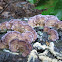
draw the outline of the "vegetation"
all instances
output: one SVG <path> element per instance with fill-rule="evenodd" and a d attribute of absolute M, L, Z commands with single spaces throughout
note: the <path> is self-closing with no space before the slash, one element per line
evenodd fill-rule
<path fill-rule="evenodd" d="M 29 2 L 33 4 L 37 4 L 35 8 L 36 9 L 42 10 L 47 9 L 41 13 L 44 15 L 53 15 L 57 16 L 61 21 L 62 19 L 62 0 L 28 0 Z"/>

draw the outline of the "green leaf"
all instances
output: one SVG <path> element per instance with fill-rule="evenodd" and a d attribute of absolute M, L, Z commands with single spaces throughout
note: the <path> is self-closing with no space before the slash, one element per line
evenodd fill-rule
<path fill-rule="evenodd" d="M 35 3 L 38 2 L 37 7 L 35 9 L 38 9 L 41 10 L 41 9 L 48 9 L 45 11 L 42 12 L 43 15 L 54 15 L 57 16 L 60 20 L 62 20 L 62 0 L 40 0 L 40 1 L 39 0 L 27 0 L 33 4 Z M 38 2 L 39 1 L 39 2 Z"/>
<path fill-rule="evenodd" d="M 40 0 L 28 0 L 29 2 L 33 4 L 39 1 Z"/>
<path fill-rule="evenodd" d="M 54 15 L 56 15 L 61 21 L 62 19 L 62 0 L 58 0 L 58 2 L 56 4 L 54 11 Z"/>
<path fill-rule="evenodd" d="M 59 0 L 40 0 L 36 8 L 37 9 L 43 9 L 53 7 L 57 4 L 55 3 Z"/>
<path fill-rule="evenodd" d="M 54 7 L 50 7 L 52 8 L 49 8 L 41 13 L 43 14 L 41 15 L 49 15 L 47 14 L 52 15 L 54 14 Z"/>
<path fill-rule="evenodd" d="M 50 4 L 47 4 L 48 2 L 44 5 L 36 7 L 36 9 L 40 9 L 38 10 L 43 9 L 47 8 L 47 10 L 43 11 L 42 14 L 45 15 L 53 15 L 57 16 L 61 21 L 62 19 L 62 0 L 53 0 L 55 1 L 51 0 L 48 1 L 51 3 L 51 1 L 54 3 Z"/>
<path fill-rule="evenodd" d="M 54 15 L 58 17 L 59 20 L 62 20 L 62 9 L 55 9 L 54 11 Z"/>

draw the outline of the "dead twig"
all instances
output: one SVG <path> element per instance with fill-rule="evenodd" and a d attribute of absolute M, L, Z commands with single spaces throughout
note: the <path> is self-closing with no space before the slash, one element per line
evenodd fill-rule
<path fill-rule="evenodd" d="M 2 14 L 9 5 L 9 3 L 8 3 L 3 10 L 1 10 L 0 14 Z"/>
<path fill-rule="evenodd" d="M 16 2 L 17 1 L 14 1 L 7 3 L 5 7 L 3 7 L 5 8 L 1 10 L 0 14 L 2 14 L 8 6 L 12 3 Z"/>

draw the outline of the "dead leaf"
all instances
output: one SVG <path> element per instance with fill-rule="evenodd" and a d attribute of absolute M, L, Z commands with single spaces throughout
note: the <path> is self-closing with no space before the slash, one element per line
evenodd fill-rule
<path fill-rule="evenodd" d="M 7 18 L 10 17 L 10 12 L 3 12 L 2 15 L 3 16 Z"/>
<path fill-rule="evenodd" d="M 0 6 L 0 9 L 2 9 L 4 8 Z"/>

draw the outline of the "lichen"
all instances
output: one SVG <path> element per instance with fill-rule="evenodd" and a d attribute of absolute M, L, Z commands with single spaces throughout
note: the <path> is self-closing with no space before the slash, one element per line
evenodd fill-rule
<path fill-rule="evenodd" d="M 31 62 L 35 62 L 36 59 L 38 59 L 42 61 L 43 62 L 45 61 L 50 62 L 61 62 L 62 58 L 62 54 L 59 53 L 54 50 L 54 43 L 52 42 L 51 41 L 49 46 L 43 45 L 42 45 L 38 42 L 36 43 L 35 43 L 33 47 L 36 48 L 36 46 L 39 50 L 39 47 L 41 51 L 41 49 L 45 51 L 43 52 L 39 52 L 41 53 L 37 52 L 37 50 L 36 49 L 32 50 L 28 58 L 28 61 L 26 62 L 30 62 L 33 57 L 33 59 L 34 61 Z M 54 58 L 48 56 L 48 55 L 49 51 L 51 56 L 53 55 Z M 33 56 L 33 55 L 34 55 L 35 56 Z"/>

